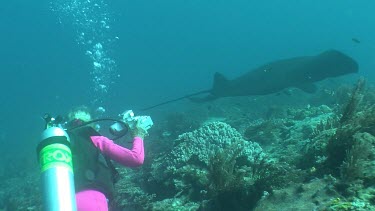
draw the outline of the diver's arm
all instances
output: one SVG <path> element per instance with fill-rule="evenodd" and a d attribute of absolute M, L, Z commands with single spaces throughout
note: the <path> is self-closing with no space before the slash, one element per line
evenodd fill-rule
<path fill-rule="evenodd" d="M 132 167 L 137 167 L 143 164 L 144 160 L 144 147 L 143 140 L 142 138 L 137 136 L 133 138 L 133 146 L 131 150 L 116 144 L 111 140 L 106 137 L 102 136 L 91 136 L 91 139 L 95 146 L 99 149 L 100 149 L 103 154 L 108 156 L 111 159 L 125 166 Z"/>

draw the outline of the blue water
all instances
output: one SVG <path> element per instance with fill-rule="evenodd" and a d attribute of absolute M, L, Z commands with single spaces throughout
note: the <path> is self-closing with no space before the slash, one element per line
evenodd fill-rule
<path fill-rule="evenodd" d="M 159 1 L 145 0 L 133 1 L 115 0 L 107 1 L 91 0 L 92 5 L 85 0 L 78 0 L 91 8 L 95 2 L 104 3 L 108 17 L 109 30 L 105 30 L 105 34 L 87 33 L 86 42 L 92 36 L 96 42 L 104 42 L 108 57 L 116 63 L 110 73 L 104 68 L 96 76 L 110 79 L 110 83 L 106 82 L 108 92 L 95 91 L 93 80 L 93 60 L 87 55 L 87 51 L 91 50 L 92 44 L 81 44 L 76 40 L 80 32 L 88 29 L 74 25 L 73 20 L 80 17 L 73 13 L 61 15 L 61 11 L 52 10 L 50 5 L 68 1 L 51 1 L 12 0 L 0 2 L 0 66 L 0 108 L 1 112 L 0 127 L 1 153 L 33 151 L 43 128 L 43 121 L 41 117 L 44 113 L 63 114 L 73 107 L 79 105 L 105 106 L 109 114 L 115 114 L 127 109 L 144 107 L 166 100 L 211 87 L 213 74 L 218 71 L 231 78 L 239 75 L 266 62 L 296 56 L 313 55 L 332 48 L 342 51 L 356 59 L 360 65 L 360 74 L 374 82 L 375 52 L 375 2 L 370 0 L 357 1 L 341 0 L 325 1 L 321 0 L 289 1 L 273 0 L 257 1 L 241 0 L 235 1 L 213 0 L 169 0 Z M 353 42 L 353 38 L 358 39 L 360 43 Z M 108 38 L 112 41 L 103 40 Z"/>

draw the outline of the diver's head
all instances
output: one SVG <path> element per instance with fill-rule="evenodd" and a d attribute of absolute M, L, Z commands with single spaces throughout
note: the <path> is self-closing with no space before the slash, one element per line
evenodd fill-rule
<path fill-rule="evenodd" d="M 92 119 L 89 108 L 85 106 L 80 106 L 76 108 L 75 108 L 69 112 L 68 117 L 67 126 L 70 128 L 78 126 L 83 124 L 83 123 L 91 121 Z"/>

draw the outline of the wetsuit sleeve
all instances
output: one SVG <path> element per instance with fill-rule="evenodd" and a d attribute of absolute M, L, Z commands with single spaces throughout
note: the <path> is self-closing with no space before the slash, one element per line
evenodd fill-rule
<path fill-rule="evenodd" d="M 95 146 L 100 149 L 103 154 L 107 156 L 111 159 L 125 166 L 132 167 L 137 167 L 143 164 L 144 160 L 144 146 L 142 138 L 138 137 L 133 138 L 133 146 L 131 150 L 116 144 L 111 140 L 106 137 L 102 136 L 91 136 L 91 139 Z"/>

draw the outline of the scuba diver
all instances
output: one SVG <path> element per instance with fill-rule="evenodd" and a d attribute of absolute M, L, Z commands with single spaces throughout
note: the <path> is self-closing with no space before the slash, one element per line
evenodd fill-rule
<path fill-rule="evenodd" d="M 141 125 L 138 120 L 135 121 L 133 127 L 129 127 L 133 140 L 131 150 L 117 144 L 108 138 L 100 134 L 94 129 L 93 124 L 86 125 L 85 123 L 93 122 L 88 107 L 79 107 L 70 112 L 68 116 L 68 122 L 66 127 L 72 143 L 72 153 L 74 172 L 75 196 L 76 200 L 77 210 L 82 211 L 107 211 L 109 202 L 113 199 L 114 189 L 114 184 L 118 178 L 118 173 L 111 161 L 112 160 L 126 167 L 137 167 L 142 165 L 144 161 L 144 145 L 143 141 L 149 128 Z"/>

